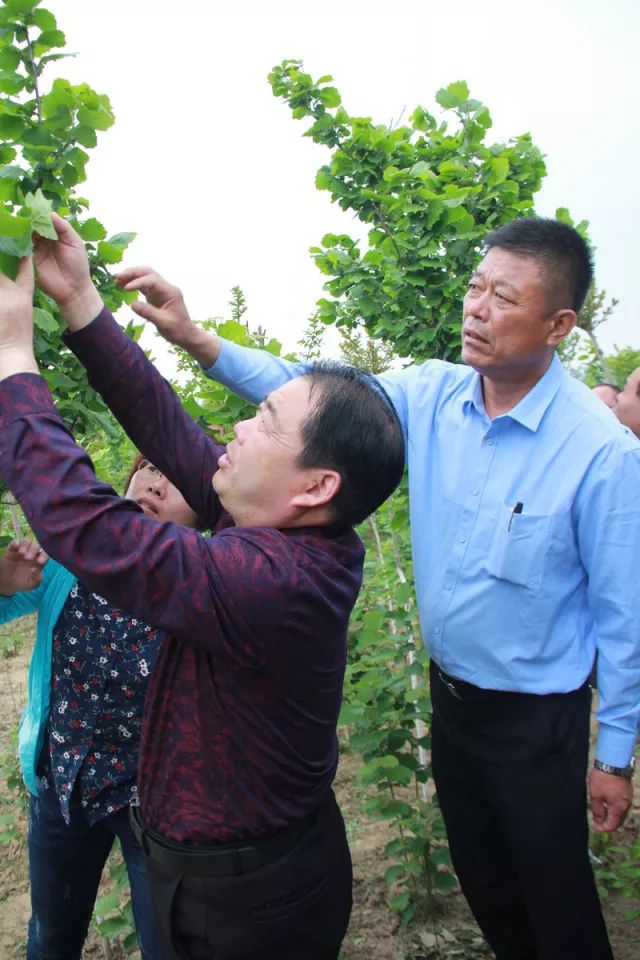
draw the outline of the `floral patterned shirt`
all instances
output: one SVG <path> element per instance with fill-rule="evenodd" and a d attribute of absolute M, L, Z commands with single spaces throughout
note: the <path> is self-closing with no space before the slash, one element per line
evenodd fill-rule
<path fill-rule="evenodd" d="M 69 823 L 71 796 L 80 801 L 88 822 L 94 823 L 137 800 L 136 775 L 144 699 L 150 674 L 159 646 L 161 634 L 143 622 L 128 615 L 77 582 L 71 590 L 53 634 L 52 687 L 47 740 L 42 754 L 39 771 L 45 788 L 53 785 L 59 798 L 63 817 Z"/>

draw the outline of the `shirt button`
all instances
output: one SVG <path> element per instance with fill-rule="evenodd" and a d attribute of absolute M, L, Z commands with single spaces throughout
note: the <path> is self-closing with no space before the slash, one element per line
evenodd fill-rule
<path fill-rule="evenodd" d="M 445 591 L 450 591 L 452 588 L 451 584 L 445 584 L 444 587 Z"/>
<path fill-rule="evenodd" d="M 459 537 L 459 538 L 458 542 L 461 544 L 465 544 L 466 542 L 466 538 L 464 537 Z"/>
<path fill-rule="evenodd" d="M 434 630 L 434 634 L 436 634 L 436 635 L 440 633 L 440 627 L 435 627 Z"/>
<path fill-rule="evenodd" d="M 487 442 L 487 445 L 494 445 L 495 441 L 493 439 L 489 439 L 485 442 Z"/>
<path fill-rule="evenodd" d="M 472 495 L 474 496 L 478 496 L 480 492 L 478 489 L 476 489 L 472 491 Z"/>

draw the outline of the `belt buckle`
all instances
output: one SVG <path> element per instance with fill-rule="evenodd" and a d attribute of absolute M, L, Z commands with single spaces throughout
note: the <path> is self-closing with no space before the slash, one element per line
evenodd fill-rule
<path fill-rule="evenodd" d="M 460 701 L 464 698 L 462 696 L 453 683 L 445 676 L 441 670 L 439 670 L 439 677 L 441 681 L 447 688 L 452 696 L 456 699 Z"/>

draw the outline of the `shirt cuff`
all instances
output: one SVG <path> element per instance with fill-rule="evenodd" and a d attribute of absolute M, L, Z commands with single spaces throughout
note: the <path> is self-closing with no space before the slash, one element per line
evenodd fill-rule
<path fill-rule="evenodd" d="M 261 349 L 243 346 L 221 338 L 221 348 L 218 360 L 207 369 L 203 368 L 205 375 L 218 382 L 234 393 L 253 403 L 258 403 L 290 379 L 304 372 L 306 363 L 288 361 Z"/>
<path fill-rule="evenodd" d="M 234 344 L 220 337 L 220 351 L 217 360 L 206 369 L 202 364 L 199 365 L 204 374 L 211 379 L 222 382 L 221 377 L 228 377 L 228 366 L 234 367 L 233 358 L 233 350 Z"/>
<path fill-rule="evenodd" d="M 616 767 L 626 767 L 629 763 L 633 754 L 636 738 L 635 734 L 601 724 L 599 729 L 595 747 L 595 757 L 600 761 Z"/>

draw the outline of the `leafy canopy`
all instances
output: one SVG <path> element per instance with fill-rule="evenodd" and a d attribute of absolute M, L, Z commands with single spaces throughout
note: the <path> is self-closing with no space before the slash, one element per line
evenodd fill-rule
<path fill-rule="evenodd" d="M 64 50 L 66 40 L 53 14 L 41 6 L 39 0 L 3 0 L 0 6 L 0 270 L 13 278 L 16 274 L 19 258 L 31 252 L 32 232 L 55 241 L 56 235 L 51 222 L 52 209 L 67 217 L 86 242 L 93 278 L 104 301 L 113 311 L 136 296 L 123 293 L 116 285 L 107 267 L 120 261 L 135 233 L 120 233 L 108 238 L 106 229 L 97 219 L 87 216 L 88 201 L 77 192 L 86 178 L 87 151 L 96 146 L 98 135 L 113 125 L 114 118 L 109 99 L 85 84 L 74 85 L 59 77 L 46 89 L 42 78 L 48 63 L 70 56 Z M 55 303 L 39 290 L 34 297 L 35 332 L 34 348 L 41 371 L 58 395 L 58 408 L 81 437 L 95 437 L 98 432 L 120 443 L 121 435 L 98 395 L 88 386 L 83 369 L 70 352 L 62 347 L 59 337 L 63 325 Z"/>
<path fill-rule="evenodd" d="M 485 143 L 492 122 L 487 106 L 472 98 L 465 81 L 454 82 L 436 93 L 438 105 L 453 114 L 453 123 L 439 122 L 425 107 L 417 106 L 408 124 L 391 128 L 366 118 L 349 116 L 329 75 L 314 80 L 297 60 L 286 60 L 268 74 L 273 93 L 288 104 L 294 118 L 312 120 L 304 134 L 331 151 L 329 160 L 317 172 L 316 185 L 345 211 L 351 211 L 369 229 L 365 243 L 344 234 L 327 234 L 311 252 L 319 268 L 327 278 L 325 288 L 329 295 L 317 303 L 322 321 L 349 328 L 365 327 L 372 337 L 392 342 L 399 356 L 455 358 L 459 355 L 460 304 L 486 233 L 515 217 L 533 214 L 533 198 L 546 172 L 542 154 L 526 132 L 503 143 Z"/>

